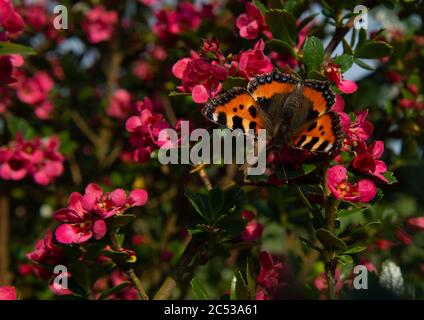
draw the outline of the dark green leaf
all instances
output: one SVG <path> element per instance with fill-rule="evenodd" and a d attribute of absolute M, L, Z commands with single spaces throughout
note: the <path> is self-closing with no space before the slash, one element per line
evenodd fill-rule
<path fill-rule="evenodd" d="M 355 50 L 355 57 L 357 58 L 374 59 L 383 57 L 388 56 L 391 54 L 393 47 L 387 43 L 383 41 L 373 41 L 367 43 Z"/>
<path fill-rule="evenodd" d="M 201 283 L 197 278 L 193 278 L 190 282 L 192 289 L 193 295 L 196 300 L 206 300 L 208 299 L 208 295 L 207 292 Z"/>
<path fill-rule="evenodd" d="M 296 43 L 297 34 L 296 31 L 296 19 L 293 14 L 285 10 L 277 9 L 271 9 L 265 14 L 265 18 L 270 30 L 273 34 L 274 38 L 280 39 L 293 45 Z"/>
<path fill-rule="evenodd" d="M 354 60 L 353 56 L 349 54 L 342 54 L 334 59 L 334 63 L 335 63 L 341 67 L 341 71 L 344 72 L 345 72 L 351 68 L 353 64 L 353 60 Z"/>
<path fill-rule="evenodd" d="M 319 241 L 323 244 L 326 249 L 329 249 L 341 251 L 345 251 L 347 248 L 347 246 L 345 242 L 333 234 L 329 231 L 325 229 L 319 229 L 316 231 L 316 235 Z"/>
<path fill-rule="evenodd" d="M 294 56 L 296 55 L 293 49 L 293 46 L 286 42 L 282 40 L 277 39 L 273 39 L 265 43 L 270 50 L 275 51 L 281 54 L 288 54 L 292 56 Z"/>
<path fill-rule="evenodd" d="M 396 177 L 395 177 L 393 172 L 392 171 L 388 171 L 383 174 L 383 176 L 389 181 L 386 183 L 390 184 L 397 183 L 398 181 Z"/>
<path fill-rule="evenodd" d="M 230 299 L 233 300 L 247 300 L 249 297 L 249 290 L 247 285 L 240 272 L 239 270 L 238 272 L 236 272 L 232 279 L 231 284 Z"/>
<path fill-rule="evenodd" d="M 252 3 L 259 9 L 263 16 L 264 15 L 265 15 L 268 10 L 266 6 L 259 0 L 253 0 Z"/>
<path fill-rule="evenodd" d="M 351 263 L 353 262 L 353 258 L 349 255 L 341 255 L 337 256 L 337 257 L 340 263 L 345 264 Z"/>
<path fill-rule="evenodd" d="M 20 118 L 12 116 L 8 118 L 7 122 L 10 134 L 14 137 L 19 132 L 22 134 L 23 138 L 27 139 L 31 138 L 35 136 L 35 131 L 25 119 Z"/>
<path fill-rule="evenodd" d="M 256 276 L 254 273 L 253 267 L 252 264 L 248 258 L 248 260 L 246 264 L 246 273 L 247 283 L 249 294 L 249 298 L 251 299 L 255 299 L 256 295 Z"/>
<path fill-rule="evenodd" d="M 358 59 L 354 59 L 354 62 L 359 66 L 364 69 L 371 71 L 374 71 L 374 68 L 368 64 L 364 62 L 363 61 Z"/>
<path fill-rule="evenodd" d="M 316 36 L 311 36 L 306 39 L 303 48 L 303 56 L 304 62 L 309 72 L 310 72 L 318 68 L 322 63 L 324 59 L 324 48 L 322 42 Z"/>
<path fill-rule="evenodd" d="M 351 247 L 342 253 L 345 254 L 352 254 L 361 252 L 367 249 L 367 247 L 363 246 L 355 246 Z"/>
<path fill-rule="evenodd" d="M 315 164 L 302 164 L 302 169 L 305 175 L 306 175 L 312 172 L 317 168 Z"/>
<path fill-rule="evenodd" d="M 107 220 L 108 230 L 113 230 L 118 228 L 123 227 L 129 224 L 135 220 L 135 215 L 131 214 L 125 214 L 121 215 L 116 215 L 108 219 Z"/>
<path fill-rule="evenodd" d="M 223 206 L 224 208 L 225 195 L 224 191 L 216 187 L 209 192 L 208 206 L 209 204 L 209 211 L 211 214 L 212 219 L 214 220 L 219 217 L 222 212 Z"/>
<path fill-rule="evenodd" d="M 36 53 L 33 48 L 28 47 L 14 43 L 8 42 L 4 42 L 0 41 L 0 55 L 20 54 L 23 55 L 31 55 Z"/>
<path fill-rule="evenodd" d="M 343 49 L 344 54 L 353 55 L 353 50 L 349 44 L 345 39 L 342 39 Z"/>
<path fill-rule="evenodd" d="M 204 194 L 196 193 L 191 192 L 190 190 L 186 190 L 185 193 L 186 196 L 189 200 L 192 206 L 195 210 L 207 223 L 210 222 L 209 212 L 207 204 L 208 204 L 208 196 Z"/>

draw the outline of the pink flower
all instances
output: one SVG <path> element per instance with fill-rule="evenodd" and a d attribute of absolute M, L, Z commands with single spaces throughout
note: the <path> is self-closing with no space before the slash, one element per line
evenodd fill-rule
<path fill-rule="evenodd" d="M 42 141 L 37 137 L 32 140 L 24 140 L 20 134 L 7 146 L 0 147 L 0 178 L 7 180 L 20 180 L 24 178 L 28 175 L 32 176 L 35 182 L 41 185 L 47 185 L 53 182 L 55 178 L 61 175 L 63 171 L 63 164 L 64 158 L 59 151 L 59 139 L 55 136 L 50 137 Z"/>
<path fill-rule="evenodd" d="M 408 245 L 412 244 L 413 240 L 411 236 L 407 233 L 401 229 L 398 229 L 395 233 L 395 237 L 401 242 L 406 245 Z"/>
<path fill-rule="evenodd" d="M 363 179 L 354 184 L 348 183 L 347 169 L 341 165 L 337 165 L 330 168 L 327 172 L 327 184 L 329 188 L 335 197 L 342 200 L 346 201 L 355 202 L 369 202 L 376 196 L 377 190 L 373 182 L 367 179 Z"/>
<path fill-rule="evenodd" d="M 31 5 L 23 7 L 23 15 L 25 19 L 25 22 L 29 25 L 35 30 L 37 31 L 41 31 L 46 27 L 49 22 L 47 15 L 47 11 L 45 7 L 43 5 L 39 4 L 33 4 L 35 5 Z"/>
<path fill-rule="evenodd" d="M 283 278 L 288 272 L 288 267 L 282 262 L 275 262 L 273 258 L 268 252 L 262 252 L 259 254 L 260 272 L 257 278 L 257 286 L 256 300 L 267 300 L 272 298 L 282 287 L 287 286 L 287 282 L 285 282 Z"/>
<path fill-rule="evenodd" d="M 0 300 L 17 300 L 17 293 L 15 288 L 11 286 L 2 286 L 4 287 L 0 287 Z M 1 10 L 1 6 L 0 8 Z"/>
<path fill-rule="evenodd" d="M 53 267 L 59 264 L 63 264 L 64 262 L 63 249 L 54 244 L 53 240 L 53 236 L 52 231 L 48 230 L 45 235 L 43 239 L 37 241 L 35 247 L 34 251 L 27 254 L 26 257 L 34 263 L 34 271 L 37 276 L 44 279 L 48 279 L 53 275 L 52 270 L 47 269 L 47 266 L 51 266 Z"/>
<path fill-rule="evenodd" d="M 263 40 L 259 40 L 255 45 L 253 49 L 245 51 L 240 53 L 239 58 L 239 73 L 248 79 L 257 75 L 264 74 L 272 71 L 273 67 L 270 59 L 265 55 L 263 51 L 265 47 Z"/>
<path fill-rule="evenodd" d="M 148 62 L 144 61 L 138 61 L 134 67 L 132 71 L 134 75 L 135 76 L 141 80 L 144 81 L 148 81 L 153 79 L 154 75 L 152 68 L 152 67 Z"/>
<path fill-rule="evenodd" d="M 339 90 L 343 92 L 344 93 L 349 94 L 353 93 L 357 90 L 357 86 L 355 82 L 347 80 L 344 79 L 339 66 L 331 62 L 327 65 L 326 73 L 327 77 L 332 81 L 335 83 Z"/>
<path fill-rule="evenodd" d="M 163 9 L 155 12 L 155 16 L 156 20 L 153 26 L 153 32 L 160 38 L 165 40 L 171 37 L 179 34 L 184 32 L 196 30 L 200 25 L 202 21 L 201 17 L 200 12 L 198 12 L 193 4 L 188 2 L 182 2 L 177 5 L 176 9 L 171 11 Z"/>
<path fill-rule="evenodd" d="M 168 123 L 164 119 L 164 115 L 153 112 L 153 105 L 150 99 L 146 97 L 143 102 L 139 102 L 137 105 L 139 115 L 130 117 L 126 122 L 126 130 L 131 133 L 130 142 L 135 149 L 134 154 L 134 161 L 145 162 L 149 160 L 151 152 L 158 149 L 162 144 L 158 139 L 160 131 L 170 127 Z"/>
<path fill-rule="evenodd" d="M 254 219 L 254 215 L 253 212 L 245 210 L 242 214 L 243 219 L 248 221 L 246 226 L 242 233 L 241 237 L 242 237 L 243 241 L 255 241 L 260 239 L 262 235 L 263 229 L 263 225 L 258 222 L 258 221 Z"/>
<path fill-rule="evenodd" d="M 176 62 L 172 68 L 172 71 L 175 77 L 182 80 L 182 85 L 178 89 L 183 92 L 191 92 L 192 94 L 193 101 L 197 103 L 205 103 L 209 98 L 217 95 L 221 90 L 223 81 L 227 79 L 229 75 L 226 69 L 215 61 L 209 62 L 205 59 L 195 56 L 192 58 L 183 58 Z"/>
<path fill-rule="evenodd" d="M 326 292 L 328 288 L 328 285 L 325 273 L 321 273 L 314 281 L 315 286 L 318 290 L 322 292 Z M 336 291 L 337 295 L 341 290 L 343 288 L 344 284 L 343 280 L 341 278 L 341 273 L 340 269 L 337 268 L 335 272 Z M 325 297 L 321 295 L 321 299 L 325 299 Z"/>
<path fill-rule="evenodd" d="M 239 31 L 241 37 L 247 39 L 254 39 L 258 36 L 260 32 L 264 32 L 264 33 L 268 38 L 272 38 L 272 35 L 267 27 L 266 23 L 260 11 L 256 6 L 249 2 L 247 2 L 245 6 L 246 13 L 241 14 L 236 21 L 236 25 Z"/>
<path fill-rule="evenodd" d="M 82 24 L 82 27 L 85 33 L 87 33 L 88 38 L 91 43 L 97 43 L 110 40 L 115 29 L 115 25 L 117 24 L 118 20 L 118 15 L 116 11 L 109 11 L 105 10 L 103 6 L 94 6 L 87 14 Z"/>
<path fill-rule="evenodd" d="M 24 22 L 21 16 L 18 14 L 13 5 L 13 2 L 9 0 L 0 0 L 0 25 L 5 31 L 13 34 L 21 32 L 24 28 Z"/>
<path fill-rule="evenodd" d="M 407 225 L 413 228 L 420 230 L 424 230 L 424 217 L 412 217 L 407 220 Z"/>
<path fill-rule="evenodd" d="M 20 100 L 25 103 L 33 105 L 40 103 L 46 99 L 47 95 L 53 88 L 54 84 L 47 72 L 39 71 L 31 78 L 25 78 L 21 80 L 17 89 L 17 95 Z"/>
<path fill-rule="evenodd" d="M 376 248 L 380 249 L 381 250 L 387 250 L 391 249 L 394 245 L 394 243 L 392 241 L 384 239 L 377 239 L 374 244 Z"/>
<path fill-rule="evenodd" d="M 110 100 L 110 103 L 107 110 L 107 114 L 112 117 L 119 119 L 125 119 L 131 113 L 132 109 L 131 96 L 129 92 L 127 90 L 123 89 L 117 89 L 113 95 Z"/>
<path fill-rule="evenodd" d="M 147 201 L 147 193 L 143 190 L 133 190 L 130 194 L 128 198 L 125 191 L 121 189 L 117 189 L 112 192 L 105 192 L 97 185 L 92 183 L 87 186 L 83 195 L 77 192 L 73 192 L 68 199 L 68 206 L 55 212 L 53 217 L 58 221 L 63 222 L 55 231 L 56 238 L 60 243 L 69 244 L 86 242 L 92 238 L 98 240 L 103 238 L 107 231 L 105 220 L 115 215 L 121 215 L 129 208 L 135 206 L 143 206 Z"/>
<path fill-rule="evenodd" d="M 386 164 L 382 161 L 378 160 L 382 155 L 384 151 L 384 141 L 374 141 L 371 145 L 367 147 L 365 142 L 359 142 L 356 149 L 357 155 L 354 159 L 352 163 L 353 167 L 358 170 L 374 176 L 387 183 L 388 181 L 382 174 L 386 172 L 387 170 Z"/>

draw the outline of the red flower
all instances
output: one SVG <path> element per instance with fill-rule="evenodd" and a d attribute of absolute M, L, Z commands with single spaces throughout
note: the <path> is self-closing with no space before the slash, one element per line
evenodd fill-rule
<path fill-rule="evenodd" d="M 144 205 L 147 201 L 147 193 L 143 190 L 133 190 L 127 199 L 125 190 L 117 189 L 112 192 L 104 192 L 97 184 L 89 184 L 85 190 L 84 196 L 77 192 L 73 192 L 68 199 L 68 207 L 59 210 L 54 213 L 54 218 L 59 221 L 64 222 L 55 230 L 56 239 L 60 242 L 66 244 L 79 243 L 83 243 L 89 240 L 93 237 L 97 240 L 101 239 L 105 236 L 107 229 L 106 224 L 104 220 L 118 214 L 122 214 L 130 207 Z"/>
<path fill-rule="evenodd" d="M 243 219 L 248 221 L 246 226 L 242 233 L 242 237 L 243 241 L 253 241 L 258 240 L 261 238 L 263 230 L 263 225 L 259 223 L 255 218 L 254 220 L 254 216 L 253 212 L 245 210 L 242 214 Z"/>
<path fill-rule="evenodd" d="M 188 2 L 182 2 L 184 3 L 179 3 L 176 9 L 172 11 L 167 10 L 163 9 L 155 12 L 156 21 L 153 27 L 153 32 L 157 34 L 159 38 L 163 39 L 167 39 L 172 36 L 177 35 L 184 32 L 196 30 L 200 25 L 202 21 L 200 12 L 198 12 L 193 4 Z"/>
<path fill-rule="evenodd" d="M 35 182 L 41 185 L 47 185 L 53 182 L 55 178 L 61 175 L 63 171 L 63 164 L 64 158 L 59 151 L 59 141 L 57 137 L 53 136 L 43 140 L 36 137 L 32 140 L 24 140 L 20 134 L 9 145 L 0 148 L 0 178 L 7 180 L 20 180 L 24 178 L 28 175 L 31 175 Z"/>
<path fill-rule="evenodd" d="M 258 36 L 260 32 L 264 32 L 265 35 L 270 39 L 272 38 L 272 34 L 271 34 L 261 13 L 259 9 L 251 3 L 247 2 L 245 6 L 246 13 L 241 14 L 236 21 L 236 25 L 239 30 L 240 36 L 247 39 L 254 39 Z"/>
<path fill-rule="evenodd" d="M 398 229 L 395 234 L 395 237 L 401 242 L 406 245 L 408 245 L 412 244 L 413 240 L 411 236 L 403 230 L 402 229 Z"/>
<path fill-rule="evenodd" d="M 337 165 L 328 169 L 327 174 L 327 184 L 329 188 L 335 197 L 342 200 L 346 201 L 355 202 L 368 202 L 372 200 L 375 196 L 377 192 L 376 188 L 373 182 L 367 179 L 363 179 L 354 184 L 348 183 L 347 169 L 341 165 Z"/>
<path fill-rule="evenodd" d="M 2 286 L 4 287 L 0 287 L 0 300 L 17 300 L 17 293 L 15 288 L 11 286 Z M 1 5 L 1 2 L 0 4 Z M 0 8 L 1 10 L 1 7 Z"/>
<path fill-rule="evenodd" d="M 288 284 L 282 279 L 284 275 L 288 273 L 288 267 L 282 262 L 274 262 L 273 258 L 268 252 L 262 252 L 259 254 L 260 272 L 257 278 L 257 285 L 256 300 L 266 300 L 271 299 L 274 294 L 282 287 L 286 286 Z"/>
<path fill-rule="evenodd" d="M 353 93 L 357 90 L 357 86 L 355 82 L 349 80 L 345 80 L 341 72 L 340 66 L 337 65 L 331 62 L 327 65 L 326 73 L 327 77 L 332 81 L 335 83 L 339 90 L 343 92 L 344 93 L 349 94 Z"/>
<path fill-rule="evenodd" d="M 109 11 L 105 10 L 102 6 L 94 6 L 87 14 L 82 24 L 82 28 L 87 35 L 90 42 L 93 43 L 98 43 L 103 41 L 107 41 L 111 38 L 118 20 L 118 15 L 116 11 Z"/>
<path fill-rule="evenodd" d="M 49 229 L 45 234 L 44 238 L 36 242 L 35 248 L 33 252 L 28 253 L 26 256 L 29 259 L 35 264 L 34 269 L 36 275 L 44 279 L 48 279 L 52 276 L 52 271 L 47 269 L 46 266 L 55 266 L 63 263 L 64 259 L 63 253 L 63 249 L 54 244 L 53 239 L 53 234 Z"/>
<path fill-rule="evenodd" d="M 129 92 L 127 90 L 123 89 L 119 89 L 114 92 L 114 93 L 110 100 L 110 102 L 107 110 L 107 114 L 110 116 L 121 120 L 126 118 L 131 113 L 132 109 L 131 96 Z"/>
<path fill-rule="evenodd" d="M 362 141 L 358 143 L 356 150 L 357 154 L 352 163 L 353 167 L 359 171 L 367 173 L 376 177 L 387 183 L 388 181 L 382 174 L 386 172 L 387 170 L 386 164 L 382 161 L 378 160 L 382 155 L 384 151 L 384 141 L 374 141 L 370 146 L 366 146 L 365 142 Z"/>
<path fill-rule="evenodd" d="M 172 68 L 172 71 L 175 77 L 182 80 L 182 85 L 178 89 L 183 92 L 191 92 L 192 94 L 193 101 L 197 103 L 205 103 L 210 97 L 214 97 L 221 91 L 222 81 L 226 80 L 229 75 L 226 69 L 215 61 L 209 62 L 205 59 L 201 58 L 195 53 L 192 58 L 183 58 L 176 62 Z"/>
<path fill-rule="evenodd" d="M 7 32 L 14 33 L 18 33 L 24 29 L 24 22 L 22 18 L 16 11 L 11 0 L 0 0 L 0 26 Z"/>
<path fill-rule="evenodd" d="M 272 71 L 273 67 L 270 59 L 265 55 L 263 51 L 265 47 L 263 40 L 259 40 L 255 45 L 253 49 L 246 51 L 240 53 L 238 63 L 239 61 L 239 73 L 248 79 L 258 75 L 264 74 Z"/>
<path fill-rule="evenodd" d="M 411 227 L 412 228 L 418 229 L 420 230 L 424 230 L 424 217 L 412 217 L 407 220 L 407 225 Z"/>
<path fill-rule="evenodd" d="M 376 248 L 380 249 L 381 250 L 388 250 L 395 245 L 394 244 L 392 241 L 384 239 L 377 239 L 374 244 Z"/>

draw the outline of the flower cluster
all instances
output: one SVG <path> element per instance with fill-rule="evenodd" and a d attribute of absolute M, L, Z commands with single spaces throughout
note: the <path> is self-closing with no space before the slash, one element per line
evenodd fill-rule
<path fill-rule="evenodd" d="M 47 185 L 53 182 L 56 178 L 62 174 L 63 168 L 64 157 L 59 151 L 59 140 L 57 136 L 52 136 L 42 140 L 38 137 L 31 140 L 27 140 L 23 139 L 22 135 L 18 134 L 15 139 L 6 146 L 0 147 L 0 178 L 6 180 L 21 180 L 30 175 L 36 183 L 42 185 Z"/>
<path fill-rule="evenodd" d="M 160 132 L 164 129 L 170 128 L 170 125 L 165 120 L 163 114 L 155 112 L 152 102 L 147 96 L 142 102 L 138 102 L 136 106 L 139 114 L 131 117 L 126 122 L 126 130 L 131 133 L 130 140 L 131 145 L 134 147 L 133 157 L 136 162 L 147 162 L 150 158 L 151 153 L 161 147 L 172 147 L 167 144 L 167 140 L 163 140 L 159 139 Z M 179 122 L 175 125 L 175 129 L 179 129 Z"/>
<path fill-rule="evenodd" d="M 245 10 L 246 12 L 237 17 L 236 23 L 236 27 L 239 29 L 239 33 L 242 38 L 249 39 L 253 39 L 257 38 L 260 33 L 263 33 L 267 38 L 271 39 L 272 35 L 267 26 L 265 20 L 260 11 L 256 6 L 249 2 L 247 2 L 245 6 Z"/>
<path fill-rule="evenodd" d="M 21 32 L 24 28 L 24 22 L 20 14 L 15 10 L 12 0 L 0 0 L 0 26 L 4 31 L 0 33 L 0 37 L 3 32 L 10 34 L 15 34 Z"/>
<path fill-rule="evenodd" d="M 165 9 L 161 9 L 155 12 L 155 16 L 156 20 L 153 26 L 153 31 L 161 40 L 167 40 L 175 36 L 188 31 L 194 31 L 200 26 L 203 18 L 209 18 L 213 16 L 212 11 L 213 8 L 209 5 L 202 4 L 201 8 L 197 9 L 191 2 L 180 2 L 174 10 Z"/>
<path fill-rule="evenodd" d="M 48 95 L 52 90 L 54 86 L 54 82 L 47 72 L 43 71 L 37 71 L 32 77 L 28 77 L 24 75 L 20 75 L 18 80 L 16 93 L 19 100 L 35 108 L 35 114 L 41 119 L 47 119 L 50 115 L 53 108 L 53 105 L 49 99 Z"/>
<path fill-rule="evenodd" d="M 95 44 L 101 42 L 110 40 L 113 34 L 116 25 L 118 21 L 118 15 L 116 11 L 107 11 L 104 7 L 100 6 L 96 6 L 87 13 L 82 25 L 82 27 L 88 38 L 91 43 Z"/>
<path fill-rule="evenodd" d="M 84 243 L 93 238 L 97 240 L 101 239 L 106 235 L 107 229 L 105 220 L 116 215 L 121 215 L 128 209 L 135 206 L 142 206 L 147 202 L 148 196 L 146 191 L 142 189 L 138 189 L 131 191 L 128 197 L 126 193 L 123 189 L 117 189 L 111 192 L 105 192 L 97 185 L 92 183 L 87 186 L 83 195 L 77 192 L 72 193 L 69 197 L 68 202 L 68 206 L 59 210 L 54 213 L 54 218 L 63 223 L 55 230 L 55 235 L 58 242 L 66 244 L 80 243 Z"/>

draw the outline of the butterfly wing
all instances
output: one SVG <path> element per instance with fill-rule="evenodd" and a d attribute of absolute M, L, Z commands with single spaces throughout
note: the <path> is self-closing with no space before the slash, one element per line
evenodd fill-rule
<path fill-rule="evenodd" d="M 295 140 L 293 146 L 298 148 L 315 152 L 323 152 L 328 153 L 339 148 L 343 139 L 343 132 L 340 124 L 339 117 L 334 111 L 329 111 L 315 119 Z"/>
<path fill-rule="evenodd" d="M 202 114 L 211 121 L 225 126 L 231 129 L 242 129 L 245 133 L 250 129 L 258 130 L 264 128 L 265 121 L 260 111 L 257 103 L 247 90 L 243 88 L 235 87 L 225 92 L 216 98 L 212 99 L 206 103 L 202 110 Z"/>

